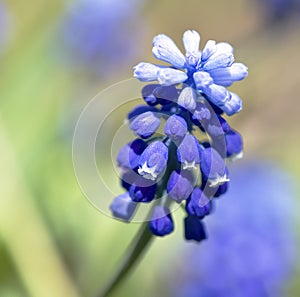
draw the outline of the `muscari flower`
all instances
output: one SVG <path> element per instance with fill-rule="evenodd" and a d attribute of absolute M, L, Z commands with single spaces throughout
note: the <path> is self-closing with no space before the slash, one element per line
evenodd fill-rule
<path fill-rule="evenodd" d="M 287 296 L 284 290 L 287 282 L 293 274 L 295 259 L 297 255 L 297 240 L 295 204 L 297 203 L 293 184 L 287 175 L 280 169 L 265 162 L 249 162 L 233 169 L 231 187 L 230 192 L 224 200 L 219 201 L 214 215 L 205 218 L 209 239 L 200 246 L 185 246 L 181 252 L 179 267 L 170 279 L 170 296 L 174 297 L 181 296 L 197 297 L 201 296 L 218 297 L 254 297 L 280 297 Z M 202 229 L 200 226 L 199 237 Z"/>
<path fill-rule="evenodd" d="M 121 185 L 127 192 L 123 195 L 127 198 L 122 200 L 118 196 L 111 205 L 111 210 L 114 216 L 125 221 L 132 219 L 130 215 L 120 215 L 120 203 L 124 201 L 124 209 L 128 209 L 128 197 L 135 203 L 150 203 L 155 200 L 160 202 L 154 208 L 149 224 L 150 229 L 154 235 L 165 236 L 173 231 L 174 225 L 169 205 L 173 203 L 183 204 L 186 214 L 184 221 L 184 235 L 187 240 L 201 241 L 207 237 L 203 219 L 211 213 L 214 198 L 222 195 L 227 191 L 229 182 L 229 174 L 225 159 L 235 160 L 242 152 L 242 140 L 238 132 L 232 129 L 223 116 L 224 111 L 229 116 L 240 110 L 241 102 L 238 96 L 233 93 L 227 91 L 225 87 L 230 85 L 235 81 L 243 79 L 247 74 L 247 68 L 242 64 L 233 62 L 233 48 L 228 44 L 209 41 L 201 53 L 199 49 L 200 35 L 194 31 L 185 31 L 183 40 L 187 55 L 182 54 L 171 39 L 164 35 L 159 35 L 153 39 L 153 53 L 155 57 L 171 64 L 172 67 L 154 65 L 149 63 L 140 63 L 134 69 L 134 76 L 143 81 L 149 82 L 158 81 L 147 85 L 142 88 L 142 97 L 147 105 L 136 106 L 128 115 L 129 128 L 139 137 L 122 148 L 116 160 L 122 172 Z M 196 138 L 195 130 L 203 134 L 204 138 Z M 163 129 L 163 135 L 157 131 L 161 125 Z"/>

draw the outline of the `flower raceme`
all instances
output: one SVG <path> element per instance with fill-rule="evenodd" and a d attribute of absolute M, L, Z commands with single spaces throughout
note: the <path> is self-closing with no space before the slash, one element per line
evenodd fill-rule
<path fill-rule="evenodd" d="M 225 89 L 235 81 L 242 80 L 247 74 L 247 67 L 240 63 L 234 63 L 233 49 L 228 43 L 217 43 L 211 40 L 207 42 L 203 50 L 199 51 L 200 35 L 195 31 L 186 31 L 183 36 L 183 41 L 186 52 L 185 57 L 170 38 L 161 34 L 153 39 L 153 54 L 158 59 L 171 64 L 171 67 L 154 65 L 149 63 L 141 63 L 134 67 L 134 77 L 144 82 L 152 82 L 142 88 L 141 93 L 146 105 L 137 106 L 128 115 L 129 126 L 138 138 L 122 147 L 116 160 L 122 173 L 121 184 L 127 192 L 115 198 L 110 207 L 113 215 L 117 218 L 127 221 L 131 220 L 136 210 L 137 203 L 149 203 L 154 200 L 160 203 L 154 207 L 149 226 L 154 235 L 164 236 L 174 231 L 174 223 L 169 209 L 171 202 L 185 204 L 186 215 L 184 222 L 186 239 L 200 241 L 206 238 L 205 227 L 202 221 L 212 210 L 214 199 L 226 192 L 229 184 L 229 175 L 225 160 L 235 160 L 242 156 L 243 145 L 241 135 L 231 128 L 223 116 L 223 112 L 230 117 L 242 109 L 241 99 L 235 94 Z M 163 135 L 156 132 L 161 125 L 163 129 Z"/>

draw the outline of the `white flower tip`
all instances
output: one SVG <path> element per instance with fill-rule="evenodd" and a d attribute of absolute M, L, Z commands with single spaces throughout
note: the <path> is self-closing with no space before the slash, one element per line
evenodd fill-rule
<path fill-rule="evenodd" d="M 234 162 L 238 160 L 243 158 L 243 151 L 240 152 L 240 153 L 233 155 L 229 158 L 230 161 Z"/>
<path fill-rule="evenodd" d="M 182 169 L 183 167 L 183 170 L 190 170 L 197 169 L 195 161 L 191 162 L 184 161 L 183 165 Z"/>
<path fill-rule="evenodd" d="M 216 176 L 218 177 L 214 179 L 210 179 L 208 180 L 209 184 L 209 187 L 216 187 L 221 185 L 225 183 L 225 182 L 229 182 L 230 180 L 227 176 L 226 174 L 222 176 Z"/>
<path fill-rule="evenodd" d="M 155 46 L 157 42 L 161 41 L 163 39 L 170 39 L 167 35 L 163 34 L 159 34 L 155 36 L 152 41 L 152 45 Z"/>
<path fill-rule="evenodd" d="M 148 167 L 146 162 L 141 166 L 143 167 L 138 168 L 138 173 L 142 176 L 147 179 L 154 180 L 156 180 L 157 176 L 157 174 L 155 172 L 157 166 L 150 167 L 150 168 Z"/>

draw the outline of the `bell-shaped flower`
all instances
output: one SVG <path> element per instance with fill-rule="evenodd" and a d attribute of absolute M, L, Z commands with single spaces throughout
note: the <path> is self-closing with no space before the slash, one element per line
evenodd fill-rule
<path fill-rule="evenodd" d="M 173 141 L 177 144 L 180 143 L 185 136 L 187 132 L 187 124 L 185 120 L 181 116 L 177 115 L 173 115 L 169 117 L 165 124 L 164 129 L 164 133 Z"/>
<path fill-rule="evenodd" d="M 174 85 L 170 85 L 172 86 L 161 86 L 154 89 L 153 94 L 157 99 L 159 104 L 160 103 L 162 105 L 170 104 L 171 103 L 175 103 L 177 100 L 178 95 L 178 91 Z"/>
<path fill-rule="evenodd" d="M 156 184 L 146 179 L 142 178 L 137 180 L 139 181 L 133 184 L 132 184 L 130 188 L 129 189 L 129 194 L 132 200 L 136 202 L 150 202 L 154 199 L 156 191 Z"/>
<path fill-rule="evenodd" d="M 186 240 L 193 240 L 199 242 L 207 238 L 204 226 L 202 220 L 195 216 L 187 216 L 184 220 L 184 231 Z"/>
<path fill-rule="evenodd" d="M 209 214 L 211 210 L 211 206 L 210 201 L 206 196 L 204 192 L 198 187 L 195 187 L 188 200 L 187 201 L 186 206 L 186 210 L 189 215 L 196 216 L 201 218 Z"/>
<path fill-rule="evenodd" d="M 158 104 L 159 102 L 158 100 L 153 93 L 154 93 L 155 89 L 160 87 L 160 85 L 158 84 L 149 84 L 145 86 L 144 86 L 142 90 L 142 96 L 146 103 L 150 106 L 154 106 Z"/>
<path fill-rule="evenodd" d="M 225 136 L 227 157 L 231 159 L 231 160 L 235 160 L 243 157 L 243 143 L 241 135 L 236 131 L 234 130 L 232 130 L 225 134 Z"/>
<path fill-rule="evenodd" d="M 138 173 L 146 179 L 155 180 L 164 172 L 167 164 L 168 156 L 168 148 L 163 142 L 159 141 L 154 141 L 145 149 L 140 158 L 139 162 L 139 166 Z"/>
<path fill-rule="evenodd" d="M 182 165 L 183 169 L 196 169 L 197 164 L 201 163 L 200 162 L 201 149 L 200 145 L 198 141 L 194 136 L 190 134 L 186 134 L 186 135 L 180 144 L 177 149 L 177 156 L 178 160 Z"/>
<path fill-rule="evenodd" d="M 145 112 L 139 115 L 132 121 L 130 125 L 130 129 L 134 131 L 135 133 L 143 138 L 148 138 L 154 134 L 160 125 L 160 118 L 150 111 Z"/>
<path fill-rule="evenodd" d="M 147 146 L 147 145 L 143 140 L 139 139 L 135 139 L 135 140 L 127 144 L 121 148 L 117 157 L 117 161 L 118 165 L 121 169 L 126 170 L 134 169 L 138 166 L 139 158 L 142 153 Z"/>
<path fill-rule="evenodd" d="M 137 206 L 137 203 L 133 202 L 128 193 L 128 192 L 125 193 L 120 195 L 115 198 L 110 205 L 110 210 L 111 210 L 114 217 L 127 221 L 130 221 L 134 213 Z"/>
<path fill-rule="evenodd" d="M 189 171 L 183 170 L 179 171 L 173 171 L 170 176 L 167 185 L 167 192 L 170 198 L 174 200 L 178 203 L 180 203 L 184 200 L 185 200 L 189 197 L 193 190 L 193 183 L 194 183 L 192 174 Z"/>
<path fill-rule="evenodd" d="M 218 152 L 213 148 L 209 147 L 202 150 L 201 157 L 201 171 L 203 180 L 208 181 L 210 187 L 216 187 L 228 181 L 229 181 L 227 174 L 227 169 L 224 161 Z"/>
<path fill-rule="evenodd" d="M 164 236 L 169 234 L 173 232 L 174 228 L 174 225 L 173 220 L 171 216 L 170 211 L 167 207 L 160 206 L 156 206 L 153 211 L 153 213 L 149 224 L 151 232 L 155 235 L 158 236 Z"/>

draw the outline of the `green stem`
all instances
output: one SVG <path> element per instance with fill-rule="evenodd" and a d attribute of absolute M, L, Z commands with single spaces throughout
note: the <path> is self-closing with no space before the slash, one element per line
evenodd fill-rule
<path fill-rule="evenodd" d="M 153 238 L 153 236 L 149 228 L 149 222 L 145 222 L 141 227 L 138 233 L 125 254 L 123 262 L 121 264 L 119 269 L 107 285 L 101 292 L 97 297 L 106 297 L 110 295 L 114 290 L 122 281 L 126 277 L 128 273 L 138 260 L 145 251 L 151 242 Z"/>
<path fill-rule="evenodd" d="M 148 220 L 152 214 L 153 206 L 149 212 L 148 217 L 141 227 L 138 233 L 134 239 L 132 243 L 125 254 L 124 259 L 116 273 L 110 280 L 106 287 L 102 290 L 100 294 L 96 295 L 96 297 L 105 297 L 109 296 L 127 275 L 128 273 L 133 267 L 150 244 L 153 238 L 153 236 L 149 228 L 149 224 Z M 157 189 L 156 194 L 156 199 L 162 198 L 166 187 L 167 182 L 172 171 L 176 166 L 177 162 L 174 158 L 176 149 L 176 147 L 172 141 L 169 147 L 169 155 L 168 160 L 167 169 L 163 178 L 160 184 Z"/>

